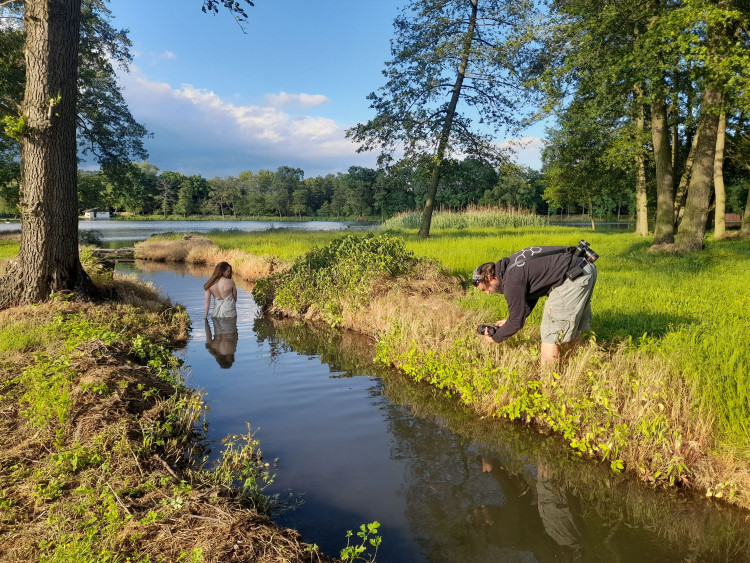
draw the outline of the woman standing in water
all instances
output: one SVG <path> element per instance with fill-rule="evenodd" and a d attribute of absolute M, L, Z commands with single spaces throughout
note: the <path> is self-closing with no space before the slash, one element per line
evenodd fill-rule
<path fill-rule="evenodd" d="M 220 262 L 216 267 L 213 273 L 204 286 L 205 293 L 204 318 L 207 318 L 212 295 L 214 299 L 214 305 L 212 315 L 213 318 L 236 317 L 236 311 L 237 289 L 235 284 L 232 279 L 232 268 L 230 264 L 226 262 Z"/>

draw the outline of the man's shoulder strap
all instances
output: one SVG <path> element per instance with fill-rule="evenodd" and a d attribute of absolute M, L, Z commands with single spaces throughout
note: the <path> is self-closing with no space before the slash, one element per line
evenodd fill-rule
<path fill-rule="evenodd" d="M 506 272 L 516 266 L 523 266 L 528 261 L 534 259 L 557 254 L 569 253 L 573 253 L 576 247 L 563 247 L 541 252 L 533 253 L 533 247 L 520 252 L 528 251 L 532 253 L 527 256 L 523 254 L 517 256 L 514 262 L 509 264 L 506 269 Z"/>

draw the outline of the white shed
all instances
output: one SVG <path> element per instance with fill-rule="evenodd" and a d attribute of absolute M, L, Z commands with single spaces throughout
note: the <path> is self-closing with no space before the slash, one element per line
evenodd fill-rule
<path fill-rule="evenodd" d="M 93 219 L 91 220 L 100 219 L 110 219 L 110 213 L 108 210 L 104 210 L 99 208 L 94 208 L 90 209 L 84 210 L 84 215 L 86 219 Z"/>

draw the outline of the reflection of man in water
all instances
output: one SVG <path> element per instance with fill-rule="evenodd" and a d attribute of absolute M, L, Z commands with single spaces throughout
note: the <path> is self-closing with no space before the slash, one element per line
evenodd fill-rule
<path fill-rule="evenodd" d="M 510 538 L 519 558 L 524 549 L 534 553 L 535 561 L 545 561 L 563 557 L 568 561 L 579 561 L 582 555 L 580 543 L 581 535 L 570 508 L 568 496 L 553 485 L 550 469 L 542 462 L 537 462 L 536 499 L 533 498 L 534 489 L 529 489 L 522 480 L 506 473 L 498 461 L 480 455 L 477 459 L 481 466 L 483 473 L 490 473 L 499 481 L 506 496 L 505 515 L 495 507 L 481 505 L 474 510 L 474 523 L 485 526 L 502 522 L 502 529 L 507 530 L 517 528 Z M 541 540 L 542 535 L 551 539 L 557 547 L 553 549 L 552 544 Z M 516 510 L 512 513 L 507 513 L 507 509 L 514 505 Z"/>
<path fill-rule="evenodd" d="M 238 339 L 237 322 L 237 317 L 213 317 L 214 329 L 213 337 L 210 325 L 207 319 L 205 320 L 206 348 L 214 357 L 221 368 L 226 369 L 231 367 L 234 362 Z"/>
<path fill-rule="evenodd" d="M 568 496 L 557 489 L 553 484 L 551 478 L 551 471 L 547 465 L 540 461 L 537 464 L 537 480 L 536 485 L 538 510 L 547 534 L 559 545 L 570 550 L 571 557 L 577 561 L 580 557 L 580 547 L 579 542 L 580 532 L 574 520 L 570 509 Z"/>

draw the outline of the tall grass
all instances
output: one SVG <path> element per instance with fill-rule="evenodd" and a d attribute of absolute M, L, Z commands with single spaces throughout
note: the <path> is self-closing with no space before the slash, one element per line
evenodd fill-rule
<path fill-rule="evenodd" d="M 237 250 L 261 256 L 271 256 L 281 261 L 290 261 L 317 246 L 323 246 L 335 239 L 351 233 L 338 231 L 302 231 L 294 229 L 273 229 L 267 231 L 250 233 L 236 230 L 215 232 L 209 233 L 208 237 L 223 250 Z"/>
<path fill-rule="evenodd" d="M 431 220 L 431 229 L 460 229 L 483 228 L 510 228 L 543 226 L 547 224 L 547 218 L 524 211 L 510 208 L 490 207 L 470 207 L 465 210 L 458 211 L 440 210 L 433 213 Z M 401 212 L 383 223 L 383 228 L 397 230 L 419 229 L 422 218 L 421 211 Z"/>
<path fill-rule="evenodd" d="M 614 345 L 619 342 L 629 342 L 631 348 L 668 358 L 679 366 L 687 381 L 697 392 L 701 407 L 708 408 L 713 412 L 724 443 L 738 446 L 750 455 L 750 334 L 750 243 L 741 240 L 707 241 L 705 251 L 696 254 L 675 255 L 650 252 L 651 240 L 624 233 L 605 233 L 559 227 L 542 229 L 525 229 L 521 232 L 476 230 L 464 233 L 447 230 L 436 232 L 429 240 L 406 234 L 407 247 L 418 255 L 437 258 L 453 273 L 468 277 L 475 266 L 487 261 L 495 261 L 519 249 L 533 245 L 573 245 L 584 237 L 601 256 L 597 263 L 599 276 L 592 302 L 594 316 L 592 327 L 600 343 Z M 478 311 L 491 311 L 482 319 L 500 318 L 507 313 L 504 300 L 470 292 L 465 306 Z M 530 318 L 524 331 L 533 334 L 541 319 L 541 303 Z"/>

